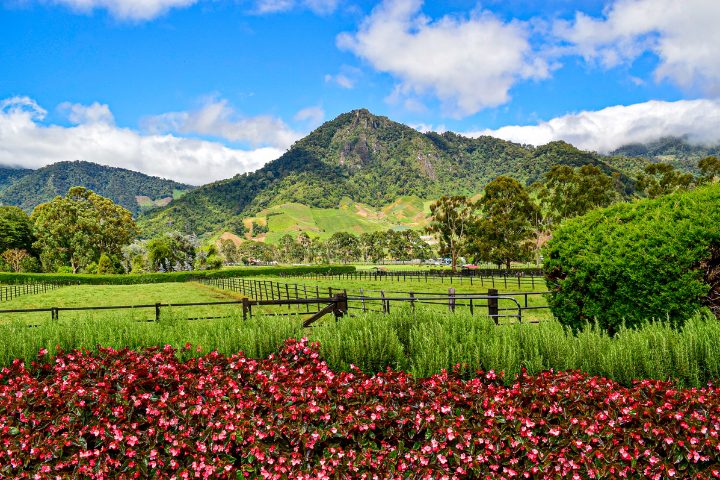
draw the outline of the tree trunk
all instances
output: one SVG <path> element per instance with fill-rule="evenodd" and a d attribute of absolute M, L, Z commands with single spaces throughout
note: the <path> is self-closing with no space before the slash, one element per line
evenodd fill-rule
<path fill-rule="evenodd" d="M 508 259 L 506 261 L 506 269 L 509 270 L 510 270 L 511 266 L 511 261 L 512 260 Z"/>

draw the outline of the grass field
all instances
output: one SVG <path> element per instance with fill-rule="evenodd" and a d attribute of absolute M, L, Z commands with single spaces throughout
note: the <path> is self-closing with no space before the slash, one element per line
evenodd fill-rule
<path fill-rule="evenodd" d="M 156 303 L 172 304 L 229 301 L 241 298 L 234 293 L 213 288 L 193 282 L 128 285 L 85 285 L 69 286 L 39 294 L 21 296 L 0 304 L 2 310 L 65 307 L 116 306 L 127 305 L 152 305 Z M 92 319 L 104 319 L 118 316 L 132 320 L 154 319 L 155 313 L 153 308 L 133 310 L 112 310 L 59 312 L 63 320 Z M 238 306 L 198 306 L 192 307 L 162 308 L 161 315 L 173 315 L 186 318 L 225 315 L 237 311 Z M 49 311 L 35 313 L 0 313 L 0 322 L 20 322 L 34 324 L 51 320 Z"/>
<path fill-rule="evenodd" d="M 343 200 L 337 208 L 315 208 L 296 203 L 290 203 L 274 206 L 259 212 L 257 216 L 246 220 L 246 226 L 250 226 L 253 221 L 268 226 L 270 231 L 264 236 L 266 242 L 276 243 L 285 233 L 295 237 L 303 230 L 313 237 L 326 238 L 337 232 L 351 232 L 357 235 L 368 232 L 392 229 L 419 228 L 426 226 L 430 202 L 416 197 L 409 196 L 399 198 L 392 203 L 380 209 L 348 200 Z"/>

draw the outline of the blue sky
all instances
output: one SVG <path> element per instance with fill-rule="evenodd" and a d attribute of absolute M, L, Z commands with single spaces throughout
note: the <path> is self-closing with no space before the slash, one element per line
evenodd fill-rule
<path fill-rule="evenodd" d="M 452 130 L 470 135 L 491 134 L 519 142 L 538 144 L 565 138 L 583 148 L 608 151 L 630 141 L 648 141 L 663 135 L 684 135 L 696 142 L 720 141 L 720 52 L 720 3 L 715 0 L 501 1 L 450 1 L 386 0 L 381 2 L 337 0 L 9 0 L 0 9 L 0 163 L 36 168 L 54 161 L 80 159 L 135 169 L 198 184 L 255 169 L 278 155 L 319 123 L 356 108 L 366 108 L 419 129 Z"/>

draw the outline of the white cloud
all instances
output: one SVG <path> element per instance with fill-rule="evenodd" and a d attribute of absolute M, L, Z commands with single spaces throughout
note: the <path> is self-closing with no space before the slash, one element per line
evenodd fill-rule
<path fill-rule="evenodd" d="M 289 11 L 294 9 L 303 8 L 310 10 L 319 15 L 326 15 L 334 12 L 339 4 L 339 0 L 256 0 L 255 5 L 255 12 L 259 14 L 265 14 L 283 12 Z"/>
<path fill-rule="evenodd" d="M 629 63 L 645 52 L 650 51 L 657 55 L 660 63 L 654 73 L 657 80 L 667 79 L 685 88 L 699 88 L 713 95 L 720 94 L 720 38 L 720 0 L 618 0 L 605 11 L 603 18 L 594 18 L 578 11 L 573 22 L 559 21 L 555 26 L 554 31 L 556 35 L 570 44 L 574 52 L 583 56 L 586 60 L 597 61 L 606 67 L 612 67 L 622 63 Z"/>
<path fill-rule="evenodd" d="M 283 153 L 283 148 L 260 148 L 252 150 L 241 150 L 229 148 L 219 143 L 178 137 L 173 135 L 144 135 L 126 128 L 120 128 L 106 122 L 91 121 L 70 127 L 42 124 L 46 111 L 28 97 L 15 97 L 0 101 L 0 164 L 33 168 L 38 168 L 58 161 L 75 160 L 84 160 L 111 166 L 121 167 L 197 185 L 229 177 L 236 174 L 255 170 Z"/>
<path fill-rule="evenodd" d="M 142 123 L 144 128 L 151 133 L 166 133 L 171 132 L 183 134 L 195 134 L 218 137 L 233 142 L 247 143 L 253 146 L 268 146 L 281 149 L 287 149 L 303 135 L 292 129 L 280 119 L 267 115 L 252 117 L 244 117 L 240 115 L 223 99 L 210 99 L 199 110 L 191 111 L 171 112 L 146 118 Z"/>
<path fill-rule="evenodd" d="M 153 19 L 165 13 L 172 8 L 184 8 L 194 4 L 199 0 L 49 0 L 53 3 L 59 4 L 67 6 L 76 11 L 88 13 L 96 9 L 105 9 L 112 15 L 118 19 L 138 21 Z"/>
<path fill-rule="evenodd" d="M 665 136 L 685 136 L 690 142 L 702 144 L 720 144 L 720 100 L 683 100 L 674 102 L 652 101 L 626 106 L 611 106 L 598 111 L 587 111 L 562 116 L 530 126 L 506 126 L 499 129 L 465 133 L 469 136 L 489 135 L 520 143 L 538 145 L 544 144 L 555 140 L 564 140 L 582 149 L 593 150 L 606 153 L 629 143 L 652 141 Z"/>
<path fill-rule="evenodd" d="M 446 16 L 434 21 L 420 13 L 422 0 L 385 0 L 364 20 L 356 33 L 339 35 L 337 41 L 339 47 L 350 51 L 365 60 L 375 69 L 393 75 L 398 81 L 398 92 L 406 96 L 431 94 L 439 98 L 448 112 L 461 116 L 471 115 L 484 108 L 500 105 L 508 101 L 510 88 L 520 79 L 545 78 L 550 74 L 548 64 L 531 49 L 525 24 L 514 21 L 506 24 L 489 12 L 475 11 L 468 17 Z"/>
<path fill-rule="evenodd" d="M 329 83 L 335 83 L 341 87 L 347 89 L 351 89 L 355 86 L 355 81 L 343 73 L 339 73 L 335 75 L 327 74 L 325 75 L 324 80 Z"/>
<path fill-rule="evenodd" d="M 299 122 L 303 122 L 313 127 L 319 125 L 324 120 L 325 116 L 325 112 L 322 108 L 317 106 L 305 108 L 297 112 L 294 116 L 294 120 Z"/>
<path fill-rule="evenodd" d="M 75 124 L 96 123 L 114 124 L 114 118 L 108 106 L 108 105 L 95 102 L 90 105 L 75 104 L 68 102 L 64 102 L 58 107 L 60 111 L 65 112 L 69 121 Z"/>

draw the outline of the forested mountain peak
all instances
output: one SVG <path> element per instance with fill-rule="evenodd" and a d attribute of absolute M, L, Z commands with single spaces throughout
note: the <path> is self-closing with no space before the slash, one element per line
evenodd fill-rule
<path fill-rule="evenodd" d="M 116 167 L 110 167 L 89 162 L 76 160 L 77 161 L 62 161 L 34 170 L 21 170 L 7 181 L 4 186 L 0 182 L 0 204 L 17 206 L 29 212 L 37 205 L 48 201 L 58 195 L 64 195 L 71 187 L 82 186 L 92 190 L 101 195 L 111 199 L 134 213 L 139 213 L 142 209 L 169 203 L 180 192 L 186 191 L 194 187 L 169 180 L 150 176 L 138 172 Z"/>
<path fill-rule="evenodd" d="M 617 172 L 616 168 L 607 164 L 599 154 L 581 151 L 564 142 L 556 142 L 537 148 L 486 136 L 471 138 L 450 132 L 439 134 L 435 132 L 422 133 L 408 126 L 371 113 L 365 109 L 357 109 L 340 115 L 320 126 L 304 138 L 297 141 L 285 154 L 253 173 L 238 175 L 230 179 L 203 186 L 162 210 L 152 212 L 141 222 L 147 234 L 152 234 L 170 226 L 189 232 L 201 234 L 224 229 L 235 231 L 242 228 L 242 219 L 271 206 L 294 203 L 319 208 L 336 208 L 344 197 L 374 207 L 382 207 L 403 196 L 414 196 L 424 199 L 437 198 L 444 194 L 474 194 L 480 192 L 486 183 L 500 175 L 509 175 L 527 184 L 539 180 L 554 164 L 568 164 L 574 166 L 593 163 L 608 172 Z"/>

